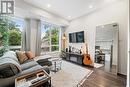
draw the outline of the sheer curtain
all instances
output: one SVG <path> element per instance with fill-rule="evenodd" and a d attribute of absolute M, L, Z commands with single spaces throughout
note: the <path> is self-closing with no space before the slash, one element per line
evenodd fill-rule
<path fill-rule="evenodd" d="M 41 54 L 41 21 L 39 20 L 37 20 L 38 27 L 36 35 L 36 48 L 35 55 L 38 56 Z"/>
<path fill-rule="evenodd" d="M 34 56 L 39 56 L 41 52 L 41 21 L 36 19 L 25 19 L 25 29 L 24 29 L 22 37 L 23 37 L 22 40 L 22 50 L 27 51 L 31 51 L 36 55 Z"/>
<path fill-rule="evenodd" d="M 25 24 L 22 36 L 22 50 L 26 51 L 30 51 L 30 37 L 31 33 L 30 24 L 30 19 L 25 19 Z"/>

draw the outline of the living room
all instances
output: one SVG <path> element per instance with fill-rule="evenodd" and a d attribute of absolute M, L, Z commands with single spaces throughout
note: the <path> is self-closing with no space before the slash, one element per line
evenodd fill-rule
<path fill-rule="evenodd" d="M 129 16 L 129 0 L 98 0 L 100 1 L 92 0 L 58 0 L 54 1 L 50 0 L 1 0 L 0 29 L 0 87 L 63 87 L 129 87 L 129 26 L 128 22 Z M 4 6 L 8 4 L 8 3 L 13 6 L 8 12 L 8 6 Z M 24 83 L 29 80 L 29 83 L 30 84 Z M 35 75 L 40 78 L 36 79 Z M 30 82 L 30 77 L 32 80 Z M 6 7 L 6 10 L 3 8 Z M 43 76 L 46 75 L 46 77 Z"/>

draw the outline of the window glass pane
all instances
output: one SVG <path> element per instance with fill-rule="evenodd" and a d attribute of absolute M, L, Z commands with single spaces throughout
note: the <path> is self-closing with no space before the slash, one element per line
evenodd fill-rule
<path fill-rule="evenodd" d="M 48 52 L 55 51 L 59 51 L 59 39 L 60 27 L 58 27 L 54 25 L 48 23 L 44 23 L 41 27 L 42 27 L 41 32 L 41 48 L 42 52 Z"/>
<path fill-rule="evenodd" d="M 51 29 L 51 44 L 54 45 L 58 45 L 59 43 L 59 28 L 58 27 L 54 27 L 54 25 Z"/>
<path fill-rule="evenodd" d="M 49 46 L 50 44 L 50 27 L 49 26 L 45 24 L 46 25 L 43 25 L 41 32 L 41 39 L 42 45 L 40 46 L 44 47 L 45 46 Z"/>
<path fill-rule="evenodd" d="M 8 32 L 7 34 L 8 30 L 8 19 L 7 21 L 6 17 L 0 17 L 0 58 L 2 56 L 7 48 L 8 44 Z"/>
<path fill-rule="evenodd" d="M 9 44 L 9 49 L 14 51 L 19 50 L 21 50 L 22 40 L 22 34 L 24 26 L 24 20 L 15 19 L 11 19 L 11 21 L 9 23 L 9 32 L 8 30 L 9 36 L 9 42 L 8 40 Z"/>
<path fill-rule="evenodd" d="M 50 25 L 46 24 L 44 24 L 43 26 L 42 24 L 41 35 L 41 46 L 42 52 L 46 52 L 50 51 L 50 46 L 49 48 L 50 44 L 50 27 L 51 29 Z"/>
<path fill-rule="evenodd" d="M 9 24 L 9 46 L 21 46 L 21 42 L 22 34 L 23 26 L 23 24 L 24 26 L 23 21 L 16 20 L 12 20 Z"/>
<path fill-rule="evenodd" d="M 59 46 L 52 46 L 51 49 L 51 51 L 59 51 Z"/>

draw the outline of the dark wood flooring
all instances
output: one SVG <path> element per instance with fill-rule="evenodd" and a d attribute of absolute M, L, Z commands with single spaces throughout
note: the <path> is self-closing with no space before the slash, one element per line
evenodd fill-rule
<path fill-rule="evenodd" d="M 94 71 L 85 81 L 80 87 L 126 87 L 126 79 L 124 77 L 118 76 L 114 74 L 106 72 L 100 69 L 95 69 L 94 67 L 93 71 Z"/>

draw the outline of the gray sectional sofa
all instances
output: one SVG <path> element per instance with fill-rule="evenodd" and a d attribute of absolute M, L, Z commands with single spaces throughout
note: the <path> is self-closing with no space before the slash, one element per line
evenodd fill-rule
<path fill-rule="evenodd" d="M 48 74 L 49 72 L 49 68 L 46 66 L 42 66 L 40 65 L 35 61 L 33 59 L 25 61 L 23 64 L 20 64 L 17 58 L 17 57 L 16 53 L 12 51 L 10 51 L 6 52 L 1 58 L 0 56 L 0 87 L 14 87 L 15 79 L 17 77 L 21 75 L 22 75 L 33 72 L 39 69 L 44 69 Z"/>

